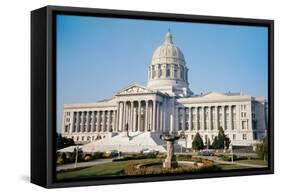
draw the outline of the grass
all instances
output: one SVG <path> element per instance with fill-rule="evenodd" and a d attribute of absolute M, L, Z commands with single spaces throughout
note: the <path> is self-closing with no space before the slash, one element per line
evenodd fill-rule
<path fill-rule="evenodd" d="M 117 161 L 119 162 L 114 162 L 103 164 L 94 165 L 94 166 L 86 168 L 71 171 L 63 172 L 58 172 L 57 175 L 57 180 L 79 179 L 83 179 L 101 176 L 118 176 L 123 175 L 123 170 L 126 166 L 128 163 L 128 161 Z M 138 160 L 134 162 L 141 163 L 155 161 L 155 159 L 141 159 L 143 160 Z"/>
<path fill-rule="evenodd" d="M 127 165 L 133 162 L 137 164 L 140 163 L 158 162 L 162 160 L 156 159 L 138 159 L 140 160 L 123 161 L 119 161 L 102 164 L 95 165 L 93 166 L 80 169 L 72 170 L 64 172 L 58 172 L 57 175 L 57 180 L 75 180 L 91 178 L 98 177 L 119 176 L 125 175 L 124 174 L 124 170 Z M 225 170 L 230 170 L 247 169 L 252 168 L 254 167 L 243 166 L 235 164 L 216 164 L 216 166 L 220 167 L 222 171 Z M 248 164 L 265 165 L 268 163 L 262 160 L 238 160 L 240 161 L 236 161 L 236 162 Z M 157 166 L 159 168 L 163 165 L 159 165 L 159 167 Z"/>
<path fill-rule="evenodd" d="M 237 163 L 251 164 L 258 165 L 262 165 L 267 166 L 268 164 L 268 162 L 263 160 L 257 159 L 253 160 L 238 160 Z"/>
<path fill-rule="evenodd" d="M 235 164 L 215 164 L 220 167 L 221 167 L 221 170 L 233 170 L 244 169 L 248 169 L 253 167 L 250 167 L 242 166 Z"/>

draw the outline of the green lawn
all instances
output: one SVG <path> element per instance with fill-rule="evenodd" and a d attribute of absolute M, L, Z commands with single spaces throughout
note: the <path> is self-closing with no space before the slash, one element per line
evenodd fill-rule
<path fill-rule="evenodd" d="M 220 167 L 221 167 L 222 170 L 233 170 L 244 169 L 248 169 L 253 167 L 239 166 L 241 165 L 231 164 L 215 164 Z"/>
<path fill-rule="evenodd" d="M 268 164 L 268 162 L 263 160 L 257 159 L 255 160 L 238 160 L 237 163 L 251 164 L 258 165 L 262 165 L 267 166 Z"/>
<path fill-rule="evenodd" d="M 86 168 L 76 170 L 64 172 L 58 172 L 57 175 L 57 180 L 77 179 L 83 179 L 98 176 L 118 176 L 122 175 L 122 172 L 123 170 L 129 162 L 134 162 L 141 163 L 155 161 L 160 161 L 156 159 L 141 159 L 143 160 L 138 160 L 124 161 L 114 162 L 103 164 L 94 165 L 94 166 Z"/>
<path fill-rule="evenodd" d="M 141 163 L 154 162 L 158 162 L 162 160 L 156 159 L 138 159 L 140 160 L 120 161 L 112 162 L 104 164 L 100 164 L 89 167 L 84 168 L 70 171 L 62 172 L 58 172 L 57 175 L 57 180 L 85 179 L 89 178 L 105 176 L 122 176 L 123 174 L 123 169 L 129 164 L 133 162 L 134 163 Z M 242 165 L 232 164 L 216 164 L 216 166 L 221 167 L 221 170 L 228 170 L 243 169 L 247 169 L 252 168 L 254 167 L 240 166 Z M 241 160 L 239 161 L 235 161 L 237 162 L 251 164 L 266 165 L 267 163 L 261 160 Z"/>

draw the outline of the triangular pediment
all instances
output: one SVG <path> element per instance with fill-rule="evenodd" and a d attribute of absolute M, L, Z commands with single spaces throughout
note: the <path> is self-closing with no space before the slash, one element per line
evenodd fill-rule
<path fill-rule="evenodd" d="M 210 92 L 208 93 L 207 93 L 201 97 L 205 98 L 214 98 L 227 97 L 226 95 L 221 93 L 215 92 Z"/>
<path fill-rule="evenodd" d="M 129 86 L 121 90 L 116 94 L 119 95 L 134 94 L 152 93 L 153 91 L 143 86 L 136 84 L 133 85 Z"/>

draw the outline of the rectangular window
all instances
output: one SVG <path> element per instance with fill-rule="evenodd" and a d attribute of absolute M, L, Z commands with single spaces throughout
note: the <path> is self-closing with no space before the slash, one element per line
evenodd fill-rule
<path fill-rule="evenodd" d="M 247 121 L 242 121 L 242 129 L 247 129 Z"/>
<path fill-rule="evenodd" d="M 236 134 L 233 134 L 232 137 L 233 140 L 236 140 Z"/>
<path fill-rule="evenodd" d="M 243 134 L 242 138 L 244 139 L 242 140 L 247 140 L 247 134 Z"/>

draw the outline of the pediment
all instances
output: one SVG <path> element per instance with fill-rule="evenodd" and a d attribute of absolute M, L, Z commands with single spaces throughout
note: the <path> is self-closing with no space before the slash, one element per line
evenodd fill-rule
<path fill-rule="evenodd" d="M 116 94 L 119 95 L 134 94 L 152 93 L 153 91 L 146 88 L 146 87 L 135 84 L 133 85 L 132 85 L 128 87 L 123 89 Z"/>
<path fill-rule="evenodd" d="M 226 95 L 221 93 L 215 92 L 210 92 L 201 97 L 206 98 L 214 98 L 227 97 Z"/>

